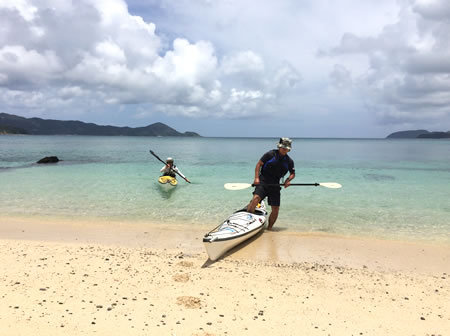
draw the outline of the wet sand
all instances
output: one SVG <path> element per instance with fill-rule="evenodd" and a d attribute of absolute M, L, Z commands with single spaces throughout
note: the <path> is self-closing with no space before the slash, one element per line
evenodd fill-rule
<path fill-rule="evenodd" d="M 115 223 L 113 229 L 109 223 L 67 222 L 62 221 L 52 222 L 0 217 L 0 329 L 4 335 L 75 335 L 84 334 L 107 335 L 247 335 L 262 334 L 283 335 L 448 335 L 450 331 L 450 247 L 435 245 L 331 236 L 267 231 L 213 263 L 208 260 L 201 241 L 204 231 L 195 227 L 187 233 L 176 228 L 162 229 L 156 225 Z"/>

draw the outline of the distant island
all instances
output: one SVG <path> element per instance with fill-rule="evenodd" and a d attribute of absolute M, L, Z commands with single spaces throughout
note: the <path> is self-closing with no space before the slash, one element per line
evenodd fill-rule
<path fill-rule="evenodd" d="M 91 123 L 87 123 L 79 121 L 66 121 L 36 118 L 27 118 L 15 115 L 4 113 L 0 113 L 0 134 L 17 134 L 40 135 L 86 135 L 109 136 L 172 136 L 199 137 L 200 135 L 194 132 L 187 132 L 181 133 L 163 123 L 159 122 L 143 127 L 138 127 L 134 128 L 128 127 L 104 126 Z"/>
<path fill-rule="evenodd" d="M 401 131 L 395 132 L 387 136 L 386 138 L 395 139 L 416 139 L 420 138 L 429 139 L 435 139 L 450 138 L 450 131 L 444 132 L 438 132 L 434 131 L 432 132 L 425 130 L 409 130 L 407 131 Z"/>

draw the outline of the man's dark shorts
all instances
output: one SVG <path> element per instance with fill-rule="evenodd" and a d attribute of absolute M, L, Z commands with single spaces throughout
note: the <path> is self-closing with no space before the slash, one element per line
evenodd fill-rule
<path fill-rule="evenodd" d="M 253 193 L 255 196 L 255 194 L 259 196 L 262 200 L 266 197 L 268 197 L 268 204 L 271 206 L 280 206 L 280 192 L 281 188 L 279 187 L 270 187 L 259 185 L 257 185 Z"/>

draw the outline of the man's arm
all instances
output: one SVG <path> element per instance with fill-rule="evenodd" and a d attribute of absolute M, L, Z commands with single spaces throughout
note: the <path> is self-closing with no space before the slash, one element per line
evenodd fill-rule
<path fill-rule="evenodd" d="M 290 184 L 290 183 L 295 177 L 295 172 L 292 172 L 286 180 L 284 184 L 284 187 L 287 188 Z"/>
<path fill-rule="evenodd" d="M 259 184 L 260 182 L 259 176 L 261 168 L 264 164 L 260 159 L 256 165 L 255 170 L 254 184 Z"/>
<path fill-rule="evenodd" d="M 290 184 L 290 183 L 295 177 L 295 171 L 294 162 L 293 160 L 289 158 L 289 162 L 288 167 L 289 165 L 289 171 L 290 175 L 289 176 L 286 180 L 284 184 L 284 187 L 287 188 Z"/>
<path fill-rule="evenodd" d="M 173 167 L 172 169 L 177 172 L 180 176 L 188 182 L 190 183 L 189 179 L 182 174 L 178 167 Z"/>
<path fill-rule="evenodd" d="M 177 173 L 183 178 L 185 179 L 186 178 L 181 172 L 178 167 L 172 167 L 172 171 L 173 170 Z"/>

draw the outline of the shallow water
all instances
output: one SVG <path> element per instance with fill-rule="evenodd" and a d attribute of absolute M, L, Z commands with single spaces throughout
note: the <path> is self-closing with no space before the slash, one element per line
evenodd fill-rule
<path fill-rule="evenodd" d="M 75 219 L 98 218 L 110 220 L 139 221 L 168 221 L 186 225 L 204 226 L 205 230 L 217 225 L 234 210 L 240 208 L 250 200 L 252 190 L 226 191 L 222 184 L 229 182 L 252 183 L 255 164 L 264 152 L 275 147 L 276 139 L 240 138 L 118 137 L 60 136 L 0 136 L 0 212 L 6 216 L 66 217 Z M 282 201 L 279 219 L 276 226 L 292 231 L 309 232 L 324 232 L 343 235 L 372 236 L 390 239 L 439 241 L 450 243 L 450 140 L 320 139 L 295 139 L 290 154 L 295 162 L 297 174 L 294 183 L 339 182 L 344 188 L 335 190 L 321 187 L 291 187 L 282 191 Z M 188 184 L 181 180 L 175 190 L 167 191 L 161 189 L 156 181 L 162 164 L 149 154 L 149 149 L 153 149 L 161 158 L 172 156 L 180 169 L 193 183 Z M 55 155 L 64 161 L 52 165 L 38 165 L 33 162 L 50 155 Z"/>

